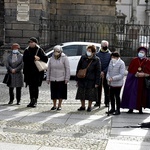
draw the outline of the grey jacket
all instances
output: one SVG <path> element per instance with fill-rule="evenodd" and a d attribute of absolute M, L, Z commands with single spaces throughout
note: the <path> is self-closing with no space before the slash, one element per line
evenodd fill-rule
<path fill-rule="evenodd" d="M 51 57 L 48 64 L 47 77 L 47 79 L 45 80 L 52 81 L 65 81 L 65 80 L 69 81 L 70 77 L 70 67 L 69 63 L 68 58 L 64 53 L 62 53 L 60 58 L 59 59 L 55 59 L 54 56 Z"/>
<path fill-rule="evenodd" d="M 6 64 L 6 68 L 7 70 L 11 75 L 11 85 L 10 83 L 9 87 L 23 87 L 23 75 L 22 71 L 23 67 L 23 58 L 22 54 L 18 53 L 17 56 L 18 60 L 16 62 L 12 62 L 12 52 L 7 58 Z M 16 73 L 12 74 L 14 73 L 11 73 L 12 69 L 15 69 Z"/>
<path fill-rule="evenodd" d="M 108 81 L 111 77 L 113 80 L 110 84 L 110 86 L 115 87 L 121 87 L 123 84 L 123 80 L 125 73 L 125 65 L 124 61 L 122 61 L 119 57 L 119 59 L 115 65 L 114 66 L 112 61 L 111 60 L 108 67 L 108 71 L 106 77 Z"/>

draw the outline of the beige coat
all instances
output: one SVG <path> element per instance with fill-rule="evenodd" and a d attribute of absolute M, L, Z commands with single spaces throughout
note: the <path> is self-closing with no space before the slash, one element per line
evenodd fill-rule
<path fill-rule="evenodd" d="M 54 56 L 51 57 L 48 64 L 47 77 L 47 79 L 45 80 L 50 81 L 69 81 L 70 77 L 70 67 L 69 62 L 67 56 L 63 53 L 62 53 L 60 58 L 59 59 L 55 59 Z"/>

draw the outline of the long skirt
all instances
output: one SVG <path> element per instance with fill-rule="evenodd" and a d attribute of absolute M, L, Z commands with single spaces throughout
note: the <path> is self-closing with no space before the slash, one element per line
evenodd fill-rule
<path fill-rule="evenodd" d="M 51 81 L 50 86 L 51 84 L 50 88 L 51 92 L 51 99 L 67 99 L 67 84 L 65 84 L 65 81 Z"/>
<path fill-rule="evenodd" d="M 97 101 L 98 101 L 98 88 L 84 88 L 78 87 L 76 97 L 76 99 L 84 100 Z"/>

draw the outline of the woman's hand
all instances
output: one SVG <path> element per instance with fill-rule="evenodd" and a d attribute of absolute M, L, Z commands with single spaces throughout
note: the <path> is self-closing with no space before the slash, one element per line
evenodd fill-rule
<path fill-rule="evenodd" d="M 78 80 L 76 83 L 76 87 L 78 87 Z"/>
<path fill-rule="evenodd" d="M 145 77 L 145 73 L 141 72 L 141 73 L 138 72 L 134 75 L 137 77 Z"/>
<path fill-rule="evenodd" d="M 12 73 L 15 74 L 16 73 L 15 69 L 12 69 Z"/>
<path fill-rule="evenodd" d="M 35 57 L 35 61 L 39 61 L 40 59 L 40 57 L 36 56 Z"/>
<path fill-rule="evenodd" d="M 65 80 L 65 84 L 66 84 L 70 81 Z"/>
<path fill-rule="evenodd" d="M 95 89 L 96 88 L 100 85 L 95 85 Z"/>

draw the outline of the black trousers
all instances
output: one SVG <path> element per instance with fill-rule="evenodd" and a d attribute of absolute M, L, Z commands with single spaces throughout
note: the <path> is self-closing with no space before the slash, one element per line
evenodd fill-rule
<path fill-rule="evenodd" d="M 108 105 L 109 101 L 109 86 L 107 82 L 106 76 L 104 76 L 103 80 L 101 77 L 101 81 L 100 84 L 98 88 L 98 100 L 100 100 L 96 103 L 101 104 L 102 88 L 103 86 L 104 90 L 104 101 L 105 105 Z"/>
<path fill-rule="evenodd" d="M 21 87 L 16 87 L 16 96 L 17 102 L 20 102 L 21 98 Z M 10 101 L 13 101 L 14 99 L 14 87 L 9 87 L 9 91 Z"/>
<path fill-rule="evenodd" d="M 29 85 L 29 89 L 30 97 L 31 101 L 33 99 L 38 99 L 39 91 L 39 87 L 35 85 Z"/>
<path fill-rule="evenodd" d="M 120 97 L 121 87 L 110 87 L 110 97 L 111 105 L 111 109 L 116 110 L 117 110 L 120 112 Z M 116 104 L 116 109 L 115 108 L 115 102 Z"/>

